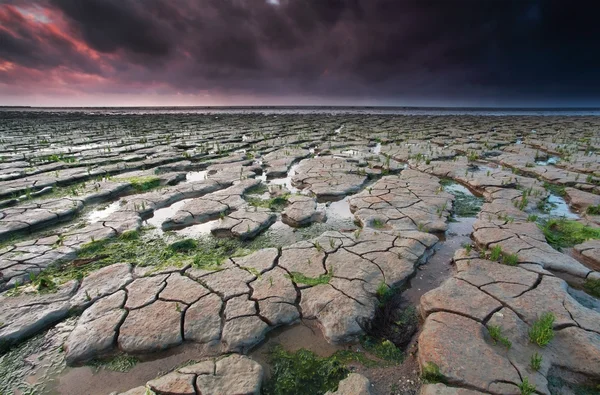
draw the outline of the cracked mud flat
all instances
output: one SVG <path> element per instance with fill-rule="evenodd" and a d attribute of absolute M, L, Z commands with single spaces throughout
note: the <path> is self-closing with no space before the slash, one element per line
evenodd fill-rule
<path fill-rule="evenodd" d="M 400 116 L 388 114 L 278 114 L 277 118 L 254 113 L 208 115 L 188 114 L 111 114 L 101 118 L 83 113 L 3 112 L 0 172 L 0 295 L 1 393 L 134 394 L 258 393 L 272 377 L 269 354 L 275 343 L 291 352 L 305 348 L 324 358 L 343 351 L 376 361 L 371 365 L 354 358 L 345 365 L 354 373 L 340 384 L 338 393 L 358 393 L 360 387 L 374 394 L 407 393 L 521 393 L 528 385 L 538 393 L 573 393 L 596 390 L 600 382 L 600 303 L 598 299 L 600 241 L 592 238 L 558 250 L 541 230 L 545 222 L 562 216 L 597 230 L 600 223 L 596 208 L 600 204 L 599 123 L 595 117 L 505 116 Z M 372 334 L 371 323 L 396 299 L 418 310 L 418 331 L 399 347 L 404 360 L 391 363 L 364 345 Z M 531 342 L 529 332 L 544 313 L 552 313 L 551 340 L 543 347 Z M 534 355 L 542 359 L 534 370 L 531 360 Z"/>

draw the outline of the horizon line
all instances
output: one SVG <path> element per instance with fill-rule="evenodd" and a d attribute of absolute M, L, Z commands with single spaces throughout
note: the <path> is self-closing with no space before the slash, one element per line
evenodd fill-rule
<path fill-rule="evenodd" d="M 179 108 L 200 109 L 272 109 L 321 108 L 362 108 L 371 109 L 375 108 L 398 109 L 445 109 L 458 110 L 462 109 L 477 110 L 492 110 L 496 109 L 501 110 L 600 110 L 600 106 L 494 106 L 414 106 L 392 105 L 216 105 L 212 106 L 200 105 L 176 105 L 154 106 L 84 106 L 41 106 L 19 105 L 0 105 L 0 109 L 167 109 L 171 108 L 175 109 Z"/>

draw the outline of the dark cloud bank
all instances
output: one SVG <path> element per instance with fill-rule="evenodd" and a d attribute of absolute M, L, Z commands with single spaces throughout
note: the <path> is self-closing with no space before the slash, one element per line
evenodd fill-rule
<path fill-rule="evenodd" d="M 600 97 L 600 24 L 597 20 L 600 8 L 597 2 L 471 0 L 278 0 L 40 0 L 36 1 L 14 0 L 0 3 L 0 83 L 10 95 L 27 95 L 39 90 L 61 94 L 74 93 L 135 95 L 150 91 L 158 95 L 182 94 L 257 97 L 269 98 L 276 105 L 278 97 L 318 97 L 327 100 L 370 100 L 375 104 L 405 104 L 426 102 L 475 105 L 479 103 L 522 104 L 597 105 Z"/>

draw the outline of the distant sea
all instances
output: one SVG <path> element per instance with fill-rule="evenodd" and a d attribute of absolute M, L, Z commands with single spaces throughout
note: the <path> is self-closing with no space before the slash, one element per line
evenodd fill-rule
<path fill-rule="evenodd" d="M 168 114 L 232 114 L 264 114 L 268 115 L 287 114 L 329 114 L 333 115 L 354 114 L 379 114 L 402 115 L 428 115 L 437 116 L 446 115 L 515 116 L 524 115 L 547 116 L 600 116 L 600 108 L 503 108 L 443 107 L 352 107 L 342 106 L 338 107 L 320 106 L 288 106 L 199 107 L 58 107 L 54 108 L 46 107 L 0 107 L 0 112 L 17 111 L 30 112 L 71 113 L 80 113 L 88 115 L 119 115 Z"/>

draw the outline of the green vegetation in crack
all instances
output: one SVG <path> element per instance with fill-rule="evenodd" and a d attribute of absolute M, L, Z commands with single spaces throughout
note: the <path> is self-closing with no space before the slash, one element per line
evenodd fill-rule
<path fill-rule="evenodd" d="M 414 306 L 407 306 L 401 294 L 397 288 L 388 286 L 382 281 L 376 291 L 376 295 L 379 302 L 372 321 L 367 323 L 362 327 L 366 334 L 361 339 L 361 343 L 364 348 L 378 358 L 390 364 L 400 364 L 404 359 L 404 354 L 402 350 L 410 341 L 418 328 L 418 320 L 416 310 Z"/>
<path fill-rule="evenodd" d="M 381 365 L 387 365 L 389 364 L 394 365 L 401 364 L 404 360 L 404 353 L 393 343 L 389 340 L 385 339 L 381 340 L 370 336 L 362 336 L 360 342 L 360 343 L 365 350 L 382 360 L 389 363 Z"/>
<path fill-rule="evenodd" d="M 500 326 L 496 325 L 488 325 L 487 328 L 490 335 L 494 343 L 495 344 L 500 343 L 508 349 L 510 349 L 512 345 L 511 341 L 506 337 L 507 336 L 502 335 L 502 329 Z"/>
<path fill-rule="evenodd" d="M 463 192 L 457 191 L 452 191 L 455 197 L 453 210 L 455 215 L 459 217 L 475 217 L 480 211 L 481 207 L 483 203 L 483 198 L 478 197 L 473 195 L 469 195 Z"/>
<path fill-rule="evenodd" d="M 243 196 L 247 197 L 249 195 L 262 195 L 270 191 L 267 185 L 262 182 L 258 184 L 247 189 Z"/>
<path fill-rule="evenodd" d="M 531 326 L 528 332 L 529 338 L 531 343 L 534 343 L 541 347 L 545 346 L 553 339 L 554 335 L 553 325 L 556 319 L 553 313 L 547 312 L 541 315 Z"/>
<path fill-rule="evenodd" d="M 421 380 L 426 384 L 445 383 L 444 377 L 441 373 L 438 365 L 433 362 L 426 362 L 421 369 Z"/>
<path fill-rule="evenodd" d="M 522 381 L 518 386 L 520 390 L 521 395 L 530 395 L 536 392 L 536 387 L 534 384 L 530 383 L 528 377 L 523 377 Z"/>
<path fill-rule="evenodd" d="M 582 243 L 587 240 L 594 239 L 600 239 L 600 228 L 594 228 L 585 225 L 579 222 L 562 218 L 558 219 L 552 218 L 543 222 L 539 225 L 546 238 L 547 242 L 553 247 L 558 250 L 576 245 Z"/>
<path fill-rule="evenodd" d="M 117 372 L 127 372 L 131 370 L 140 360 L 132 356 L 124 355 L 119 355 L 112 358 L 104 360 L 94 360 L 89 363 L 90 366 L 94 367 L 97 371 L 101 369 Z"/>
<path fill-rule="evenodd" d="M 117 181 L 121 181 L 130 183 L 133 189 L 138 192 L 145 192 L 156 188 L 160 186 L 161 181 L 159 177 L 153 176 L 141 176 L 137 177 L 121 178 L 115 180 Z"/>
<path fill-rule="evenodd" d="M 51 191 L 38 195 L 33 194 L 39 190 L 34 191 L 28 188 L 23 193 L 13 194 L 11 198 L 18 198 L 25 197 L 21 202 L 34 202 L 70 197 L 74 198 L 81 197 L 94 192 L 99 192 L 99 186 L 94 184 L 97 182 L 106 181 L 112 179 L 109 177 L 99 177 L 95 180 L 90 180 L 63 186 L 53 185 Z"/>
<path fill-rule="evenodd" d="M 542 356 L 536 352 L 531 356 L 530 361 L 530 367 L 535 371 L 539 371 L 540 367 L 541 369 L 542 360 Z"/>
<path fill-rule="evenodd" d="M 586 279 L 583 286 L 585 291 L 589 294 L 598 298 L 600 298 L 600 279 L 593 279 L 589 278 L 587 279 Z"/>
<path fill-rule="evenodd" d="M 289 194 L 283 194 L 285 195 L 278 196 L 271 198 L 267 199 L 263 199 L 259 197 L 251 196 L 244 196 L 249 205 L 256 207 L 263 208 L 267 208 L 273 211 L 279 212 L 284 210 L 288 203 Z"/>
<path fill-rule="evenodd" d="M 587 214 L 592 215 L 600 215 L 600 204 L 596 205 L 587 207 L 586 212 Z"/>
<path fill-rule="evenodd" d="M 330 271 L 329 273 L 321 275 L 317 277 L 309 277 L 301 273 L 297 272 L 291 272 L 289 277 L 294 283 L 299 284 L 305 285 L 314 286 L 322 284 L 328 284 L 334 274 Z M 316 264 L 321 264 L 319 263 L 313 263 Z"/>
<path fill-rule="evenodd" d="M 36 278 L 45 278 L 60 283 L 73 279 L 81 279 L 91 272 L 112 264 L 124 262 L 143 267 L 152 267 L 157 270 L 167 267 L 183 267 L 187 265 L 207 269 L 217 269 L 226 258 L 233 256 L 241 256 L 251 253 L 254 249 L 249 249 L 247 245 L 235 239 L 220 239 L 210 236 L 205 236 L 198 239 L 182 239 L 169 244 L 167 240 L 161 237 L 151 238 L 143 237 L 143 232 L 129 231 L 118 237 L 95 241 L 86 244 L 78 251 L 76 260 L 61 262 L 51 266 L 40 273 Z"/>
<path fill-rule="evenodd" d="M 265 383 L 262 389 L 263 395 L 304 394 L 308 395 L 323 394 L 328 391 L 335 391 L 340 381 L 346 377 L 349 372 L 345 365 L 345 361 L 336 354 L 330 357 L 322 358 L 307 350 L 301 349 L 295 352 L 289 352 L 278 346 L 271 351 L 270 360 L 272 375 Z"/>
<path fill-rule="evenodd" d="M 501 245 L 497 245 L 492 247 L 490 251 L 489 259 L 493 261 L 498 261 L 506 265 L 512 266 L 516 266 L 519 262 L 519 258 L 517 254 L 508 254 L 502 251 Z"/>
<path fill-rule="evenodd" d="M 453 204 L 453 214 L 458 217 L 475 217 L 480 211 L 481 207 L 485 200 L 470 193 L 466 193 L 462 191 L 451 188 L 454 186 L 458 186 L 459 184 L 450 179 L 442 178 L 444 179 L 440 179 L 440 183 L 446 191 L 454 195 L 455 198 Z M 445 210 L 445 205 L 438 214 L 443 210 Z"/>
<path fill-rule="evenodd" d="M 555 195 L 562 197 L 566 196 L 566 193 L 565 186 L 558 185 L 547 183 L 549 182 L 544 182 L 543 187 L 549 192 Z"/>

